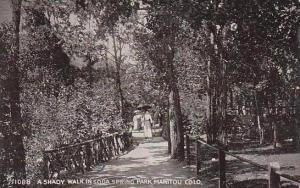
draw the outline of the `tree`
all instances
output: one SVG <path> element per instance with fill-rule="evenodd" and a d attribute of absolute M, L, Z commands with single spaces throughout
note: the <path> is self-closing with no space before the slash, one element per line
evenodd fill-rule
<path fill-rule="evenodd" d="M 14 179 L 24 179 L 26 174 L 25 171 L 25 167 L 26 163 L 25 158 L 25 152 L 23 140 L 24 130 L 22 126 L 22 122 L 20 102 L 20 95 L 21 91 L 20 84 L 20 73 L 18 68 L 19 66 L 19 57 L 20 39 L 19 35 L 20 29 L 20 24 L 21 8 L 22 0 L 11 0 L 12 12 L 13 31 L 12 50 L 12 56 L 11 61 L 8 66 L 8 81 L 7 90 L 9 99 L 8 101 L 10 108 L 10 129 L 8 133 L 4 135 L 5 144 L 4 144 L 7 155 L 6 162 L 12 171 L 12 175 Z M 24 187 L 24 185 L 18 185 L 18 187 Z M 10 158 L 12 160 L 10 163 Z"/>
<path fill-rule="evenodd" d="M 289 19 L 296 16 L 297 9 L 294 1 L 283 2 L 279 1 L 270 1 L 262 3 L 256 1 L 242 4 L 238 1 L 223 1 L 204 1 L 200 2 L 188 1 L 179 1 L 173 4 L 172 9 L 178 16 L 189 23 L 194 30 L 196 30 L 195 34 L 188 37 L 192 38 L 197 35 L 199 41 L 195 40 L 198 45 L 194 50 L 199 50 L 199 59 L 205 60 L 202 62 L 207 68 L 206 74 L 207 76 L 207 97 L 208 141 L 215 142 L 213 141 L 220 140 L 226 143 L 226 127 L 228 106 L 228 102 L 233 103 L 229 99 L 234 88 L 242 85 L 251 83 L 255 91 L 260 86 L 265 84 L 259 80 L 268 79 L 268 83 L 273 83 L 274 90 L 278 91 L 277 96 L 284 97 L 285 95 L 280 88 L 287 88 L 285 82 L 293 83 L 292 79 L 288 81 L 280 75 L 283 69 L 283 75 L 287 75 L 286 70 L 294 70 L 295 56 L 291 39 L 295 39 L 295 21 L 299 19 Z M 255 121 L 259 127 L 261 107 L 256 105 L 256 112 L 257 120 Z M 263 102 L 262 94 L 266 92 L 266 88 L 262 88 L 257 100 Z M 272 79 L 269 75 L 273 68 L 277 72 Z M 160 0 L 158 4 L 163 4 Z M 285 36 L 283 33 L 289 33 Z M 284 44 L 279 47 L 278 44 Z"/>
<path fill-rule="evenodd" d="M 13 29 L 11 24 L 1 24 L 0 39 L 1 64 L 0 67 L 1 75 L 0 84 L 1 88 L 0 93 L 1 100 L 0 105 L 0 130 L 1 142 L 1 146 L 0 163 L 2 170 L 0 174 L 0 180 L 1 184 L 5 185 L 7 176 L 11 175 L 12 165 L 8 163 L 11 153 L 9 145 L 4 146 L 6 144 L 4 140 L 11 132 L 10 116 L 9 97 L 7 89 L 8 71 L 8 65 L 11 61 L 11 48 L 10 48 L 13 37 Z"/>
<path fill-rule="evenodd" d="M 296 144 L 299 144 L 300 142 L 300 136 L 299 138 L 300 132 L 300 127 L 299 129 L 300 121 L 300 102 L 299 91 L 300 79 L 299 75 L 300 69 L 300 64 L 298 63 L 298 72 L 297 83 L 298 83 L 296 87 L 296 88 L 298 91 L 298 96 L 296 100 L 297 100 L 296 103 L 296 114 L 297 120 L 296 118 L 297 131 L 296 131 L 298 135 L 296 140 Z M 297 34 L 298 42 L 298 51 L 297 53 L 298 57 L 298 61 L 299 63 L 300 61 L 300 26 L 298 22 Z"/>
<path fill-rule="evenodd" d="M 178 20 L 174 19 L 170 19 L 173 14 L 168 6 L 158 5 L 154 3 L 149 3 L 152 8 L 147 14 L 147 20 L 146 28 L 151 31 L 148 34 L 147 32 L 136 37 L 139 42 L 145 46 L 139 50 L 144 50 L 143 54 L 145 54 L 155 67 L 155 71 L 160 78 L 167 87 L 168 92 L 169 108 L 169 116 L 168 114 L 170 130 L 171 150 L 171 156 L 181 161 L 184 159 L 184 144 L 182 116 L 180 104 L 180 98 L 178 86 L 178 77 L 176 68 L 175 64 L 176 42 L 177 33 L 176 30 L 179 29 L 178 24 Z"/>

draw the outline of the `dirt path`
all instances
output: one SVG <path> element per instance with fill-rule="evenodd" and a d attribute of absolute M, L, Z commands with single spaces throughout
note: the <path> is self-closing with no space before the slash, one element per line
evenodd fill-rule
<path fill-rule="evenodd" d="M 201 181 L 196 179 L 195 172 L 184 164 L 177 163 L 178 161 L 171 159 L 167 153 L 167 142 L 158 136 L 150 140 L 144 141 L 136 148 L 127 154 L 104 164 L 103 166 L 96 166 L 93 170 L 82 177 L 82 180 L 92 181 L 88 184 L 80 184 L 67 187 L 78 188 L 112 187 L 132 187 L 130 188 L 139 187 L 215 187 L 206 185 Z M 192 181 L 194 185 L 189 185 Z"/>

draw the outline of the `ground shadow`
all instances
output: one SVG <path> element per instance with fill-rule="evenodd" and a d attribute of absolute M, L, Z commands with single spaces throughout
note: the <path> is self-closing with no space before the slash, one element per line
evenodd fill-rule
<path fill-rule="evenodd" d="M 103 179 L 114 181 L 126 179 L 126 180 L 149 179 L 155 180 L 156 179 L 168 179 L 185 180 L 191 178 L 196 179 L 195 173 L 194 173 L 183 163 L 178 163 L 178 161 L 170 158 L 169 154 L 167 152 L 167 142 L 160 138 L 153 138 L 140 143 L 138 148 L 130 152 L 125 156 L 110 161 L 106 163 L 101 167 L 97 166 L 91 171 L 83 175 L 78 174 L 78 178 L 85 178 L 91 180 L 91 181 Z M 124 185 L 103 185 L 99 186 L 93 185 L 91 187 L 142 187 L 140 186 L 148 187 L 152 187 L 152 185 L 132 185 L 128 186 Z M 63 187 L 82 188 L 88 186 L 86 185 L 67 185 Z M 166 185 L 158 185 L 157 187 L 171 187 Z M 195 186 L 188 186 L 191 187 L 199 187 L 199 185 Z"/>

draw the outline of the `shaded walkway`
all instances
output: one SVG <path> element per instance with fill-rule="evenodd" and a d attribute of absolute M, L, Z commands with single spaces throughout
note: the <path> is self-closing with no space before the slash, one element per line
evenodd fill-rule
<path fill-rule="evenodd" d="M 92 183 L 69 186 L 68 187 L 76 188 L 114 187 L 175 187 L 200 187 L 204 185 L 200 180 L 196 181 L 194 172 L 183 164 L 178 163 L 178 161 L 171 159 L 167 153 L 167 142 L 159 137 L 154 137 L 153 139 L 144 141 L 137 146 L 138 147 L 125 155 L 110 161 L 100 166 L 95 167 L 93 170 L 83 176 L 82 178 L 92 181 Z M 186 185 L 194 181 L 193 185 Z M 182 185 L 175 185 L 180 183 Z"/>

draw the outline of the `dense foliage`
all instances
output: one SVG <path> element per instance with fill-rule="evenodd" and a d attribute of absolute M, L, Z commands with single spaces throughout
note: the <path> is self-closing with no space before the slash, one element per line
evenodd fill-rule
<path fill-rule="evenodd" d="M 294 109 L 299 93 L 299 61 L 297 57 L 297 32 L 300 14 L 299 4 L 291 0 L 275 0 L 242 2 L 238 1 L 214 0 L 194 1 L 190 0 L 148 1 L 109 1 L 82 0 L 70 1 L 23 1 L 23 16 L 22 31 L 14 29 L 17 22 L 1 24 L 0 33 L 0 98 L 0 146 L 5 144 L 4 138 L 14 134 L 21 135 L 23 140 L 18 141 L 20 145 L 24 145 L 26 153 L 26 168 L 29 179 L 41 176 L 42 151 L 48 149 L 92 138 L 98 130 L 105 132 L 112 128 L 119 131 L 128 129 L 132 119 L 134 109 L 140 104 L 151 104 L 155 120 L 161 118 L 164 129 L 163 136 L 171 142 L 171 153 L 173 157 L 182 160 L 183 154 L 183 131 L 189 131 L 197 135 L 206 134 L 209 142 L 221 142 L 228 144 L 235 139 L 249 138 L 267 142 L 277 143 L 292 138 L 295 143 L 299 141 L 299 126 L 296 122 Z M 16 176 L 15 169 L 7 160 L 15 155 L 8 147 L 0 147 L 0 169 L 0 181 L 5 182 L 7 178 Z M 19 123 L 11 117 L 12 101 L 10 83 L 13 71 L 17 71 L 19 78 L 13 80 L 19 85 L 20 111 L 22 118 Z M 19 36 L 18 51 L 15 50 L 17 32 Z M 11 69 L 14 64 L 18 70 Z M 288 133 L 282 130 L 293 130 Z"/>

